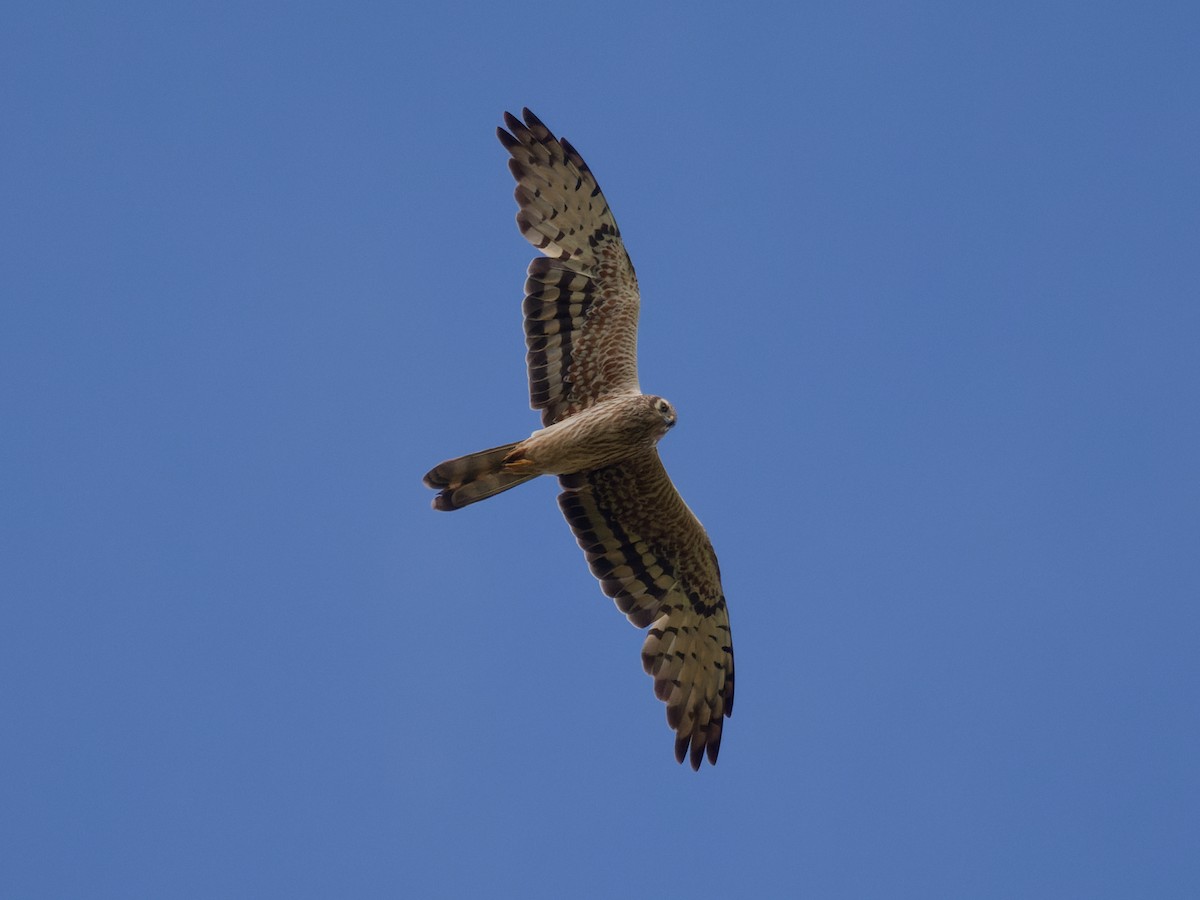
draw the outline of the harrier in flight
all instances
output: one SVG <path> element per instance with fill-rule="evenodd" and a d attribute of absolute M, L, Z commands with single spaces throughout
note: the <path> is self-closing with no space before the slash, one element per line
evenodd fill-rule
<path fill-rule="evenodd" d="M 523 306 L 531 406 L 542 411 L 543 427 L 526 439 L 443 462 L 424 476 L 425 485 L 440 492 L 432 503 L 435 510 L 457 510 L 543 474 L 558 475 L 562 490 L 558 502 L 602 589 L 637 628 L 649 628 L 641 659 L 676 735 L 675 756 L 698 770 L 705 754 L 711 764 L 717 761 L 724 718 L 733 712 L 734 666 L 730 628 L 717 559 L 703 526 L 681 498 L 660 461 L 655 445 L 676 422 L 676 411 L 666 399 L 641 393 L 637 376 L 636 343 L 640 299 L 635 273 L 610 208 L 588 166 L 566 139 L 558 139 L 526 108 L 522 121 L 507 113 L 498 137 L 511 156 L 509 167 L 516 181 L 517 224 L 524 237 L 544 254 L 529 265 Z"/>

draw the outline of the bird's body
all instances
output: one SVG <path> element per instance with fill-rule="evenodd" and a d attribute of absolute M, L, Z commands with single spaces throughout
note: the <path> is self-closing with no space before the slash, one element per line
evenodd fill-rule
<path fill-rule="evenodd" d="M 529 264 L 524 308 L 531 405 L 543 411 L 543 427 L 526 439 L 443 462 L 425 475 L 425 484 L 440 491 L 433 504 L 438 510 L 455 510 L 487 498 L 543 474 L 558 475 L 563 489 L 558 502 L 602 588 L 637 627 L 650 627 L 642 655 L 644 668 L 654 677 L 656 695 L 667 703 L 668 724 L 676 731 L 676 757 L 698 769 L 703 756 L 716 763 L 724 718 L 732 712 L 734 676 L 729 623 L 716 558 L 704 529 L 676 491 L 658 457 L 656 443 L 677 421 L 673 407 L 661 397 L 642 394 L 637 380 L 636 343 L 640 300 L 636 278 L 610 209 L 586 164 L 568 142 L 556 139 L 528 109 L 523 122 L 505 113 L 510 132 L 497 131 L 512 156 L 509 166 L 517 181 L 518 225 L 524 237 L 548 255 Z"/>
<path fill-rule="evenodd" d="M 621 394 L 604 400 L 574 415 L 535 431 L 525 440 L 468 456 L 443 462 L 425 477 L 426 484 L 441 491 L 439 509 L 459 508 L 486 497 L 475 495 L 475 486 L 481 479 L 499 476 L 521 476 L 502 488 L 506 489 L 537 475 L 564 475 L 603 468 L 651 448 L 675 423 L 674 409 L 662 398 L 639 394 Z"/>
<path fill-rule="evenodd" d="M 537 431 L 518 445 L 519 459 L 526 460 L 541 474 L 564 475 L 603 468 L 653 447 L 675 423 L 676 416 L 672 407 L 663 398 L 640 394 L 625 394 L 608 398 L 576 414 Z"/>

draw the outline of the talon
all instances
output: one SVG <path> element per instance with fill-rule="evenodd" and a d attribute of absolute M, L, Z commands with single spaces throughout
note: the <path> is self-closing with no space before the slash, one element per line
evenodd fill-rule
<path fill-rule="evenodd" d="M 534 466 L 533 460 L 523 457 L 506 460 L 503 465 L 503 471 L 514 474 L 521 474 L 528 473 Z"/>

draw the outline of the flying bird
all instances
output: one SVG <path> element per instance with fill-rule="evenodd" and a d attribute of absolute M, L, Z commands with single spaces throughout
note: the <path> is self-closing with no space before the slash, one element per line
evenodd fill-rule
<path fill-rule="evenodd" d="M 717 559 L 703 526 L 681 498 L 660 460 L 656 444 L 676 422 L 676 411 L 666 399 L 641 393 L 637 374 L 636 343 L 640 298 L 636 276 L 612 212 L 587 164 L 566 139 L 557 139 L 529 109 L 523 109 L 523 122 L 507 112 L 497 136 L 511 156 L 508 165 L 516 181 L 517 223 L 522 235 L 544 254 L 528 266 L 523 307 L 531 406 L 542 411 L 543 427 L 522 440 L 443 462 L 424 476 L 425 485 L 439 491 L 433 509 L 454 511 L 545 474 L 558 476 L 562 490 L 557 501 L 602 589 L 637 628 L 649 628 L 641 660 L 666 708 L 668 724 L 675 732 L 675 758 L 698 770 L 704 757 L 717 761 L 724 719 L 733 712 L 734 662 L 729 621 Z"/>

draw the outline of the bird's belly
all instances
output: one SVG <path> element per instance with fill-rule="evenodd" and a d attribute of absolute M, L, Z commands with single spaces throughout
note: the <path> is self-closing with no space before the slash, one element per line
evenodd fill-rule
<path fill-rule="evenodd" d="M 620 418 L 609 415 L 601 407 L 593 407 L 535 433 L 520 445 L 521 452 L 543 473 L 561 475 L 603 468 L 629 456 L 647 443 L 646 436 L 631 430 Z"/>

